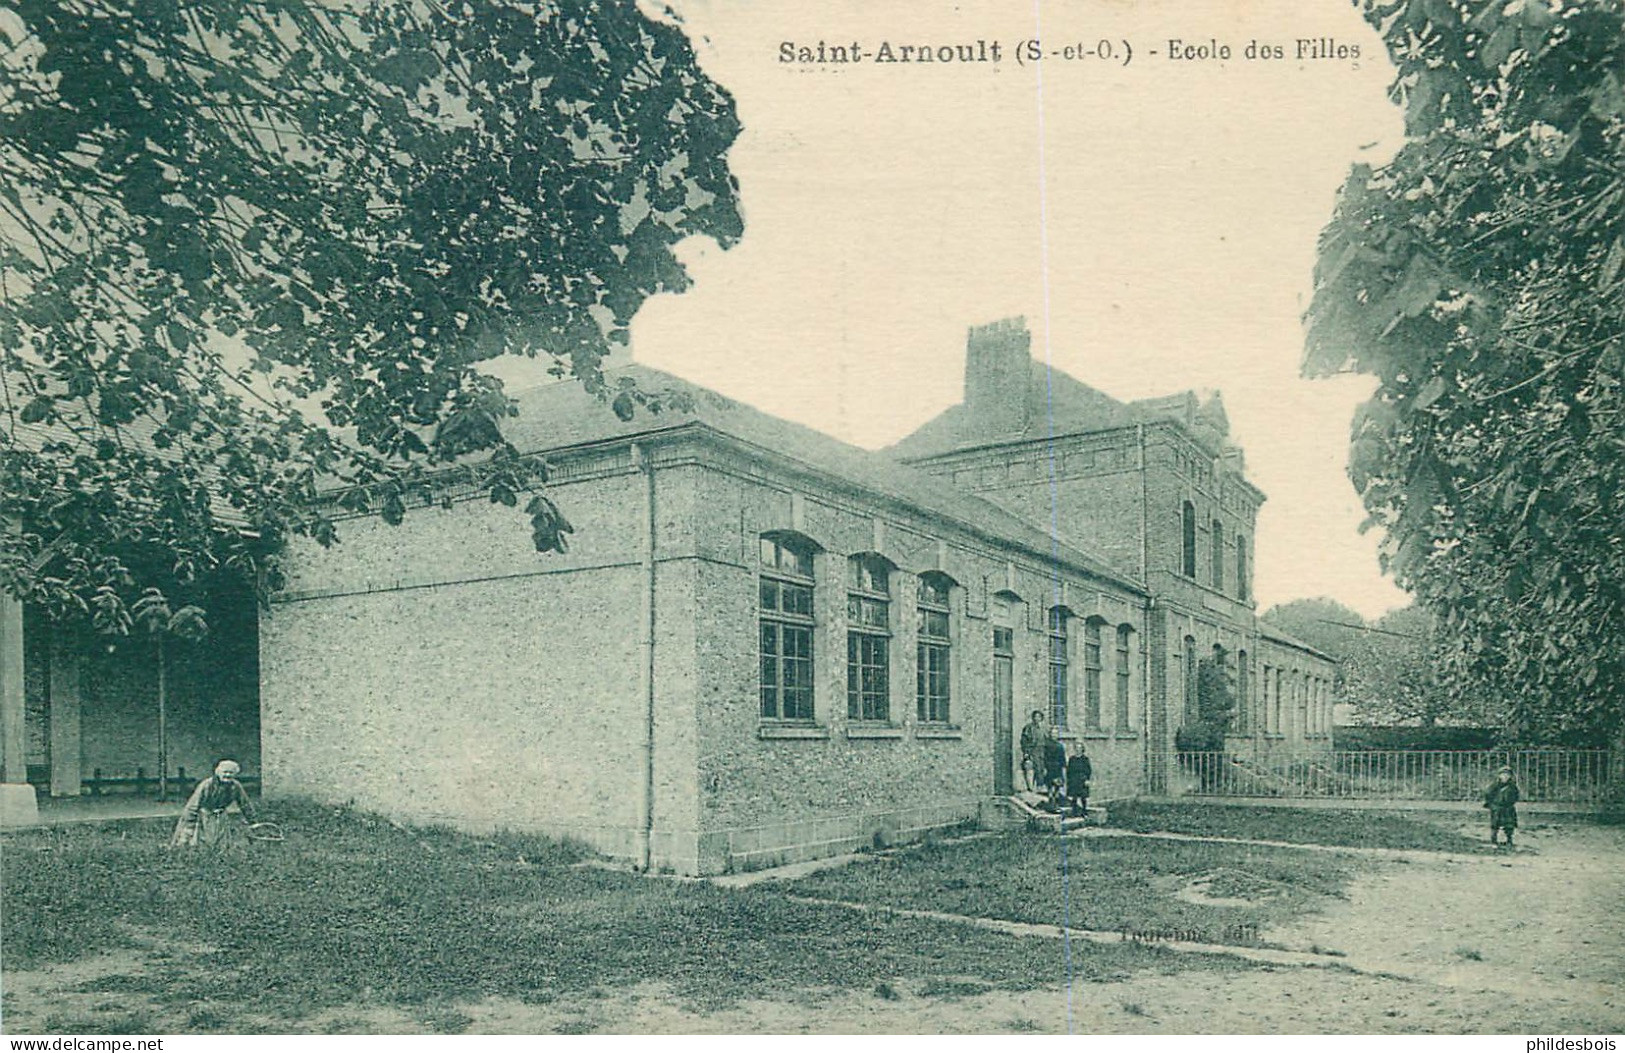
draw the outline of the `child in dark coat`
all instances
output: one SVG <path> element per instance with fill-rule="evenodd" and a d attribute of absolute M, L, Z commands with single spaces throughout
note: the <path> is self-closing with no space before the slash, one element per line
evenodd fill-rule
<path fill-rule="evenodd" d="M 1078 752 L 1068 760 L 1066 778 L 1067 786 L 1066 793 L 1073 807 L 1073 814 L 1087 816 L 1088 799 L 1092 774 L 1092 764 L 1081 741 L 1078 746 Z"/>
<path fill-rule="evenodd" d="M 1513 844 L 1513 838 L 1517 823 L 1516 804 L 1520 798 L 1520 793 L 1511 768 L 1504 766 L 1499 769 L 1496 781 L 1491 784 L 1484 794 L 1484 805 L 1490 810 L 1491 842 L 1496 845 L 1498 831 L 1505 830 L 1505 844 L 1510 848 Z"/>
<path fill-rule="evenodd" d="M 1061 811 L 1064 805 L 1064 781 L 1066 776 L 1067 758 L 1064 746 L 1050 728 L 1042 744 L 1044 764 L 1043 784 L 1047 799 L 1047 806 L 1054 811 Z"/>

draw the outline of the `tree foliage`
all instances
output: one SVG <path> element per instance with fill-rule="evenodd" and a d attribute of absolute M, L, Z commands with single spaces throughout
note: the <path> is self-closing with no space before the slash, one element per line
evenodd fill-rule
<path fill-rule="evenodd" d="M 6 525 L 0 588 L 61 613 L 100 614 L 97 625 L 117 632 L 152 588 L 164 605 L 223 567 L 268 586 L 277 549 L 297 535 L 332 544 L 338 515 L 373 511 L 393 523 L 454 480 L 518 510 L 522 496 L 538 550 L 562 549 L 570 524 L 538 488 L 546 474 L 502 438 L 513 403 L 482 366 L 500 355 L 543 355 L 602 392 L 599 363 L 647 296 L 687 285 L 671 246 L 694 233 L 731 244 L 742 228 L 725 152 L 739 131 L 730 97 L 700 72 L 684 33 L 622 4 L 589 0 L 222 0 L 212 3 L 21 0 L 0 7 L 0 523 Z M 628 416 L 648 393 L 613 391 L 615 412 Z M 339 507 L 318 498 L 333 486 L 347 494 Z"/>
<path fill-rule="evenodd" d="M 1224 749 L 1226 733 L 1231 729 L 1237 706 L 1237 696 L 1229 658 L 1221 648 L 1215 648 L 1213 655 L 1198 660 L 1196 672 L 1196 692 L 1197 706 L 1194 721 L 1176 730 L 1176 748 L 1182 752 L 1216 752 Z"/>
<path fill-rule="evenodd" d="M 1321 241 L 1305 362 L 1311 376 L 1350 370 L 1376 375 L 1379 389 L 1356 415 L 1349 472 L 1385 542 L 1386 566 L 1438 619 L 1445 680 L 1504 702 L 1512 732 L 1522 737 L 1608 739 L 1625 726 L 1625 408 L 1625 8 L 1613 0 L 1359 0 L 1368 19 L 1384 35 L 1396 72 L 1392 95 L 1405 111 L 1407 141 L 1387 166 L 1354 168 Z"/>

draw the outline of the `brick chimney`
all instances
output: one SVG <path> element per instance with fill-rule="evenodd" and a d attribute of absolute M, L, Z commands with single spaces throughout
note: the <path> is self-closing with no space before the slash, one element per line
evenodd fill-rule
<path fill-rule="evenodd" d="M 1029 410 L 1028 403 L 1031 335 L 1023 317 L 1013 317 L 970 328 L 967 340 L 964 403 L 971 416 L 990 435 L 1020 434 L 1026 430 Z"/>

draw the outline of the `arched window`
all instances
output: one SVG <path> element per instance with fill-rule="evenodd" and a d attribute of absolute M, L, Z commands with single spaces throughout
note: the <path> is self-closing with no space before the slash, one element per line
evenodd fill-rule
<path fill-rule="evenodd" d="M 1090 618 L 1085 625 L 1084 648 L 1085 693 L 1085 726 L 1093 731 L 1102 727 L 1102 627 L 1104 623 L 1099 618 Z"/>
<path fill-rule="evenodd" d="M 1215 517 L 1211 523 L 1211 584 L 1214 589 L 1222 591 L 1224 587 L 1224 557 L 1223 530 L 1221 521 Z"/>
<path fill-rule="evenodd" d="M 1244 534 L 1238 533 L 1236 537 L 1236 593 L 1239 599 L 1246 601 L 1250 599 L 1250 590 L 1247 542 Z"/>
<path fill-rule="evenodd" d="M 1070 612 L 1064 607 L 1053 607 L 1048 614 L 1049 658 L 1051 717 L 1053 725 L 1058 728 L 1067 728 L 1068 706 L 1069 657 L 1068 622 Z"/>
<path fill-rule="evenodd" d="M 848 685 L 848 718 L 857 721 L 889 721 L 890 566 L 884 558 L 873 554 L 859 554 L 848 559 Z"/>
<path fill-rule="evenodd" d="M 945 575 L 933 572 L 919 576 L 917 594 L 918 630 L 917 653 L 917 718 L 919 722 L 946 723 L 950 721 L 951 608 L 950 603 L 952 581 Z"/>
<path fill-rule="evenodd" d="M 1120 730 L 1127 730 L 1130 725 L 1130 678 L 1132 663 L 1131 658 L 1133 629 L 1130 625 L 1125 624 L 1117 626 L 1116 637 L 1116 688 L 1115 727 Z"/>
<path fill-rule="evenodd" d="M 1195 579 L 1196 574 L 1196 515 L 1194 507 L 1190 501 L 1184 501 L 1181 508 L 1181 571 L 1184 576 Z"/>
<path fill-rule="evenodd" d="M 814 619 L 813 542 L 791 535 L 764 535 L 759 542 L 759 563 L 760 706 L 763 719 L 813 720 L 813 639 Z"/>

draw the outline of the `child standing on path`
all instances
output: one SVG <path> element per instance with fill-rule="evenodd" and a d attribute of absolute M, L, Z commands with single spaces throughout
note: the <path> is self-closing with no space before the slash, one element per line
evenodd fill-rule
<path fill-rule="evenodd" d="M 1517 826 L 1516 804 L 1521 797 L 1511 767 L 1504 766 L 1499 769 L 1496 781 L 1489 786 L 1484 797 L 1485 807 L 1490 810 L 1491 844 L 1497 844 L 1497 831 L 1505 830 L 1505 844 L 1512 848 L 1514 832 Z"/>

